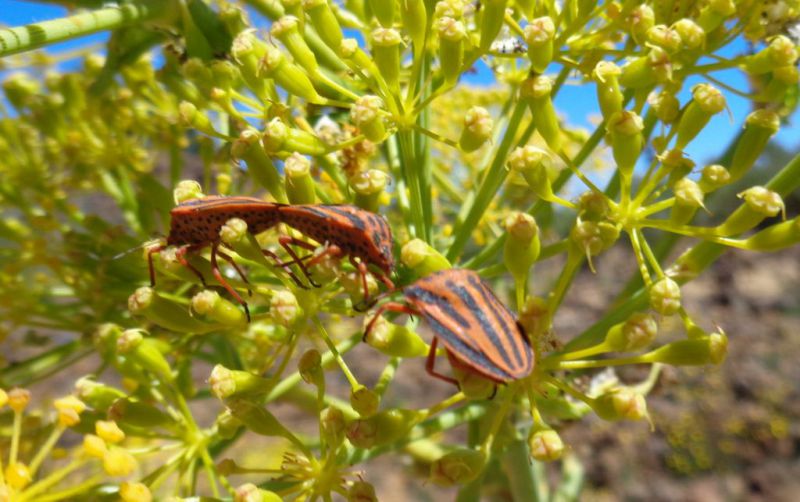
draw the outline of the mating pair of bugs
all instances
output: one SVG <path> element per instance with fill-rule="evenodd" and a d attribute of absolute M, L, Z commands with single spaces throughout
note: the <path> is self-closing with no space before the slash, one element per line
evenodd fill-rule
<path fill-rule="evenodd" d="M 359 274 L 364 293 L 364 310 L 370 307 L 366 273 L 372 274 L 392 292 L 396 288 L 389 278 L 395 267 L 391 229 L 382 217 L 354 206 L 344 205 L 286 205 L 245 197 L 208 196 L 181 203 L 171 211 L 171 227 L 165 245 L 151 248 L 147 253 L 151 285 L 155 284 L 152 256 L 169 246 L 179 246 L 176 257 L 180 263 L 196 274 L 205 285 L 205 280 L 201 273 L 187 261 L 186 255 L 210 246 L 212 271 L 216 279 L 244 308 L 249 322 L 250 316 L 247 304 L 223 277 L 218 268 L 217 256 L 229 262 L 246 283 L 245 276 L 233 259 L 221 249 L 220 229 L 232 217 L 246 221 L 249 233 L 258 234 L 282 222 L 325 246 L 322 252 L 299 257 L 292 246 L 314 252 L 316 246 L 305 241 L 284 235 L 278 241 L 292 259 L 284 263 L 270 250 L 261 251 L 284 269 L 299 286 L 305 287 L 288 266 L 297 264 L 311 285 L 317 286 L 308 270 L 327 256 L 339 257 L 347 256 Z M 378 317 L 387 311 L 418 315 L 428 322 L 435 332 L 425 368 L 431 375 L 452 383 L 457 383 L 454 379 L 435 372 L 434 365 L 437 343 L 441 341 L 453 363 L 498 383 L 504 383 L 527 376 L 533 368 L 534 359 L 530 343 L 523 329 L 477 274 L 469 270 L 449 269 L 429 275 L 402 289 L 406 303 L 391 302 L 381 305 L 367 326 L 365 334 L 369 333 Z"/>

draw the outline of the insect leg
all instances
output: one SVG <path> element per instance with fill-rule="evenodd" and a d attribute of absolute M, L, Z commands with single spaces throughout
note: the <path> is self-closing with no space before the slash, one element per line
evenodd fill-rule
<path fill-rule="evenodd" d="M 212 272 L 217 280 L 244 308 L 247 318 L 248 324 L 251 320 L 248 305 L 223 277 L 219 270 L 216 257 L 218 252 L 218 243 L 213 243 L 211 250 L 211 258 Z"/>
<path fill-rule="evenodd" d="M 311 276 L 306 265 L 302 261 L 291 247 L 291 245 L 295 245 L 305 249 L 314 250 L 314 246 L 308 243 L 290 236 L 279 236 L 279 242 L 282 246 L 292 258 L 292 263 L 297 263 L 306 278 L 313 287 L 320 287 L 321 285 L 315 282 Z"/>
<path fill-rule="evenodd" d="M 373 317 L 367 325 L 361 341 L 366 341 L 366 338 L 373 328 L 376 321 L 384 312 L 388 311 L 412 315 L 419 314 L 415 309 L 405 304 L 397 302 L 390 302 L 380 306 Z"/>
<path fill-rule="evenodd" d="M 204 287 L 208 286 L 207 285 L 205 278 L 199 270 L 191 264 L 188 261 L 185 256 L 189 253 L 198 251 L 204 247 L 204 245 L 191 245 L 180 248 L 176 253 L 175 256 L 179 263 L 193 272 L 200 280 Z"/>
<path fill-rule="evenodd" d="M 356 262 L 354 257 L 350 255 L 350 262 L 357 270 L 362 283 L 363 293 L 363 298 L 358 304 L 353 306 L 354 310 L 358 312 L 363 312 L 369 309 L 374 303 L 370 304 L 369 301 L 369 292 L 367 280 L 367 267 L 363 261 Z"/>
<path fill-rule="evenodd" d="M 149 269 L 149 275 L 150 279 L 151 287 L 155 287 L 155 276 L 153 262 L 153 257 L 152 259 L 153 254 L 157 254 L 164 250 L 167 246 L 163 245 L 159 245 L 149 249 L 147 253 L 147 257 Z"/>
<path fill-rule="evenodd" d="M 236 271 L 242 280 L 249 286 L 250 282 L 249 281 L 239 266 L 235 262 L 232 257 L 218 249 L 217 254 L 227 261 Z M 252 297 L 252 290 L 248 287 L 248 295 Z"/>
<path fill-rule="evenodd" d="M 435 371 L 434 366 L 435 364 L 436 350 L 438 342 L 438 338 L 434 337 L 431 344 L 429 352 L 427 356 L 425 368 L 426 368 L 427 373 L 434 377 L 455 385 L 459 386 L 458 381 L 454 378 L 443 375 Z"/>

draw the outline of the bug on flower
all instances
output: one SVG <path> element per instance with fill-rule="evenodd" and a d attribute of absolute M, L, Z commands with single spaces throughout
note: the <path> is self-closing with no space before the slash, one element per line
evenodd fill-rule
<path fill-rule="evenodd" d="M 426 320 L 435 333 L 426 362 L 426 370 L 433 376 L 457 385 L 456 380 L 435 372 L 434 365 L 437 342 L 441 342 L 451 358 L 459 365 L 497 383 L 505 383 L 525 377 L 531 372 L 534 364 L 534 356 L 527 335 L 511 313 L 494 295 L 485 282 L 473 271 L 462 269 L 448 269 L 429 275 L 404 288 L 405 303 L 392 302 L 381 305 L 365 330 L 365 337 L 370 332 L 376 320 L 383 312 L 388 311 L 417 315 Z"/>

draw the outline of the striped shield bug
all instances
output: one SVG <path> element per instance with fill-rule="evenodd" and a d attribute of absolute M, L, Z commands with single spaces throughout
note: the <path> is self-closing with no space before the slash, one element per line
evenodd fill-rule
<path fill-rule="evenodd" d="M 505 383 L 525 377 L 531 372 L 534 364 L 534 355 L 527 335 L 510 311 L 497 299 L 488 286 L 475 272 L 463 269 L 450 269 L 433 273 L 402 289 L 406 303 L 392 302 L 381 305 L 365 330 L 365 339 L 380 315 L 387 311 L 417 315 L 426 320 L 435 332 L 426 363 L 426 370 L 434 377 L 456 384 L 456 380 L 434 371 L 434 364 L 437 342 L 441 342 L 450 356 L 462 367 L 497 383 Z"/>

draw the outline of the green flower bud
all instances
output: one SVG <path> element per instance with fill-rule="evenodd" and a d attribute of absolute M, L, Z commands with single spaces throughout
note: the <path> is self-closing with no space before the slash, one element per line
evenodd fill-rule
<path fill-rule="evenodd" d="M 549 173 L 552 166 L 552 159 L 546 151 L 540 148 L 531 145 L 527 145 L 523 147 L 519 147 L 512 151 L 508 158 L 508 164 L 510 168 L 521 173 L 534 193 L 543 200 L 551 202 L 554 198 Z"/>
<path fill-rule="evenodd" d="M 192 310 L 207 319 L 226 326 L 243 326 L 247 324 L 246 318 L 245 314 L 240 307 L 227 300 L 222 298 L 216 291 L 210 290 L 203 290 L 195 295 L 192 299 Z"/>
<path fill-rule="evenodd" d="M 411 39 L 415 47 L 416 52 L 422 50 L 424 46 L 426 28 L 428 20 L 427 11 L 424 0 L 400 0 L 400 10 L 404 29 Z"/>
<path fill-rule="evenodd" d="M 339 282 L 344 290 L 350 297 L 353 305 L 357 305 L 364 301 L 364 292 L 362 276 L 356 271 L 339 275 Z M 376 280 L 372 274 L 367 274 L 366 279 L 367 283 L 368 297 L 373 298 L 378 292 L 378 285 Z"/>
<path fill-rule="evenodd" d="M 231 61 L 214 59 L 210 64 L 210 70 L 212 75 L 212 79 L 215 86 L 228 91 L 236 85 L 239 78 L 239 73 L 237 68 Z"/>
<path fill-rule="evenodd" d="M 459 449 L 446 454 L 437 460 L 431 465 L 430 480 L 435 484 L 442 486 L 451 486 L 457 484 L 465 484 L 477 478 L 483 470 L 487 461 L 486 455 L 482 450 Z"/>
<path fill-rule="evenodd" d="M 700 83 L 693 88 L 693 100 L 688 104 L 681 117 L 677 131 L 676 149 L 683 150 L 688 143 L 704 128 L 712 116 L 722 111 L 726 106 L 726 101 L 723 94 L 710 84 Z"/>
<path fill-rule="evenodd" d="M 783 102 L 787 97 L 787 93 L 794 91 L 800 78 L 800 71 L 794 66 L 788 66 L 775 69 L 772 74 L 766 87 L 762 93 L 762 98 L 768 102 Z"/>
<path fill-rule="evenodd" d="M 550 462 L 560 459 L 564 451 L 564 444 L 559 434 L 554 429 L 531 429 L 528 439 L 528 444 L 531 456 L 534 460 L 542 462 Z"/>
<path fill-rule="evenodd" d="M 380 412 L 364 419 L 355 420 L 348 425 L 346 434 L 350 442 L 357 448 L 371 448 L 395 442 L 407 435 L 411 428 L 424 417 L 424 412 L 414 410 L 393 409 Z"/>
<path fill-rule="evenodd" d="M 321 364 L 321 356 L 318 350 L 314 349 L 309 349 L 302 355 L 298 363 L 298 371 L 305 382 L 311 384 L 321 387 L 324 385 L 324 373 Z"/>
<path fill-rule="evenodd" d="M 620 84 L 627 88 L 636 89 L 646 89 L 650 88 L 658 83 L 666 83 L 672 81 L 672 64 L 668 53 L 659 47 L 653 46 L 647 54 L 630 60 L 621 68 L 622 72 L 619 79 Z"/>
<path fill-rule="evenodd" d="M 800 216 L 796 218 L 773 225 L 756 233 L 745 240 L 746 249 L 756 251 L 774 251 L 786 248 L 800 242 Z"/>
<path fill-rule="evenodd" d="M 485 0 L 482 2 L 480 32 L 480 40 L 479 47 L 482 53 L 487 52 L 492 43 L 496 38 L 503 26 L 505 17 L 506 0 Z"/>
<path fill-rule="evenodd" d="M 129 398 L 121 398 L 114 401 L 108 410 L 108 419 L 123 425 L 128 425 L 137 427 L 150 428 L 165 426 L 174 422 L 168 414 L 153 406 L 144 402 Z"/>
<path fill-rule="evenodd" d="M 413 239 L 405 244 L 401 249 L 401 263 L 414 271 L 416 277 L 423 277 L 429 275 L 434 272 L 451 268 L 451 265 L 445 257 L 424 241 L 420 239 Z"/>
<path fill-rule="evenodd" d="M 400 53 L 402 39 L 400 35 L 396 30 L 389 28 L 377 28 L 371 34 L 370 38 L 374 62 L 377 66 L 380 75 L 393 92 L 398 93 L 400 88 L 400 70 L 401 66 Z"/>
<path fill-rule="evenodd" d="M 303 130 L 286 126 L 281 119 L 276 117 L 268 123 L 262 138 L 262 144 L 267 152 L 276 153 L 279 151 L 292 152 L 313 156 L 320 156 L 328 152 L 328 148 L 326 144 L 314 134 Z"/>
<path fill-rule="evenodd" d="M 274 197 L 280 202 L 288 201 L 280 174 L 270 158 L 264 150 L 261 143 L 262 135 L 254 129 L 248 128 L 241 132 L 238 139 L 234 141 L 231 147 L 231 155 L 235 158 L 244 160 L 247 165 L 249 174 Z M 278 119 L 274 119 L 268 126 L 268 131 L 272 132 L 270 126 L 276 121 L 280 124 L 277 128 L 284 127 L 283 133 L 287 134 L 284 126 Z M 274 136 L 269 139 L 275 140 Z"/>
<path fill-rule="evenodd" d="M 385 139 L 386 131 L 381 114 L 381 111 L 384 105 L 382 100 L 378 97 L 373 95 L 366 95 L 359 97 L 352 106 L 350 115 L 353 122 L 359 129 L 362 134 L 369 140 L 376 143 L 380 143 Z"/>
<path fill-rule="evenodd" d="M 173 197 L 176 205 L 180 204 L 189 200 L 205 197 L 202 191 L 202 188 L 199 183 L 193 180 L 181 180 L 173 191 Z"/>
<path fill-rule="evenodd" d="M 476 150 L 482 146 L 491 137 L 494 124 L 490 114 L 485 108 L 474 106 L 469 109 L 465 115 L 464 124 L 459 141 L 459 147 L 465 152 L 471 152 Z"/>
<path fill-rule="evenodd" d="M 259 67 L 259 75 L 274 79 L 274 81 L 288 92 L 302 98 L 314 103 L 319 103 L 324 102 L 324 98 L 319 95 L 314 87 L 312 82 L 304 70 L 299 66 L 288 60 L 278 48 L 269 44 L 266 48 L 264 57 L 260 60 Z"/>
<path fill-rule="evenodd" d="M 360 480 L 354 482 L 352 486 L 348 490 L 346 498 L 347 502 L 378 502 L 374 487 L 365 481 Z M 380 0 L 372 0 L 376 2 Z"/>
<path fill-rule="evenodd" d="M 427 354 L 429 350 L 428 346 L 417 333 L 405 327 L 392 323 L 382 317 L 375 320 L 372 328 L 367 335 L 365 340 L 367 344 L 387 355 L 394 357 L 419 357 Z M 370 320 L 365 319 L 365 327 Z"/>
<path fill-rule="evenodd" d="M 686 176 L 693 171 L 695 164 L 690 158 L 686 156 L 682 150 L 676 149 L 671 149 L 662 153 L 658 158 L 662 162 L 663 166 L 670 174 L 669 182 L 673 185 L 680 179 Z"/>
<path fill-rule="evenodd" d="M 336 52 L 338 52 L 343 39 L 343 33 L 336 16 L 330 6 L 328 0 L 304 0 L 303 5 L 304 10 L 308 15 L 311 23 L 325 44 Z"/>
<path fill-rule="evenodd" d="M 311 162 L 305 157 L 297 153 L 293 153 L 285 160 L 284 165 L 286 193 L 291 204 L 312 204 L 316 202 L 315 183 L 311 175 Z"/>
<path fill-rule="evenodd" d="M 589 257 L 597 255 L 610 248 L 616 242 L 619 237 L 620 229 L 615 225 L 606 221 L 597 222 L 591 221 L 584 221 L 579 218 L 575 225 L 570 232 L 570 238 L 575 245 Z"/>
<path fill-rule="evenodd" d="M 255 37 L 252 30 L 245 30 L 238 34 L 233 41 L 231 48 L 231 54 L 236 62 L 239 64 L 239 69 L 243 79 L 247 86 L 256 96 L 262 102 L 267 102 L 278 98 L 271 80 L 265 80 L 260 74 L 260 65 L 259 61 L 264 57 L 266 50 L 266 44 Z"/>
<path fill-rule="evenodd" d="M 592 190 L 588 190 L 580 195 L 578 201 L 579 215 L 583 220 L 599 221 L 607 218 L 610 212 L 609 201 L 608 197 L 601 193 L 596 192 Z"/>
<path fill-rule="evenodd" d="M 769 217 L 773 217 L 780 213 L 782 214 L 785 220 L 785 206 L 781 197 L 778 193 L 761 186 L 754 186 L 736 195 L 743 199 L 749 208 L 756 213 Z"/>
<path fill-rule="evenodd" d="M 674 184 L 673 189 L 675 196 L 675 203 L 672 208 L 670 216 L 670 221 L 677 224 L 686 224 L 693 218 L 698 208 L 705 208 L 703 203 L 704 195 L 702 191 L 697 183 L 688 178 L 682 178 Z"/>
<path fill-rule="evenodd" d="M 621 112 L 623 104 L 623 96 L 619 86 L 618 78 L 621 73 L 621 69 L 614 63 L 609 61 L 599 61 L 591 74 L 597 85 L 597 96 L 603 117 L 607 119 L 617 112 Z"/>
<path fill-rule="evenodd" d="M 526 213 L 517 212 L 509 215 L 504 222 L 508 236 L 504 245 L 504 262 L 506 267 L 518 283 L 524 281 L 533 265 L 538 258 L 541 247 L 541 242 L 539 236 L 539 229 L 534 218 Z"/>
<path fill-rule="evenodd" d="M 140 315 L 160 326 L 181 333 L 205 333 L 215 330 L 216 326 L 202 322 L 192 317 L 186 308 L 158 295 L 151 287 L 140 287 L 129 297 L 128 304 L 129 311 L 135 315 Z"/>
<path fill-rule="evenodd" d="M 214 424 L 218 437 L 225 439 L 233 439 L 243 426 L 242 422 L 236 418 L 227 409 L 220 413 L 217 417 Z"/>
<path fill-rule="evenodd" d="M 667 344 L 652 351 L 642 357 L 648 362 L 668 364 L 678 366 L 691 366 L 713 364 L 717 365 L 722 363 L 726 357 L 728 341 L 727 336 L 723 333 L 714 333 L 710 335 L 691 339 L 681 340 Z"/>
<path fill-rule="evenodd" d="M 344 60 L 348 63 L 351 69 L 356 69 L 360 71 L 366 70 L 374 76 L 378 76 L 379 72 L 371 57 L 359 47 L 359 42 L 355 39 L 349 38 L 342 41 L 339 48 L 339 53 Z"/>
<path fill-rule="evenodd" d="M 766 109 L 758 109 L 747 116 L 745 123 L 745 129 L 737 143 L 729 169 L 732 183 L 740 179 L 754 164 L 760 156 L 769 140 L 780 128 L 780 118 L 774 111 Z"/>
<path fill-rule="evenodd" d="M 283 16 L 272 23 L 270 34 L 280 40 L 286 47 L 292 55 L 295 61 L 309 73 L 313 75 L 317 73 L 318 69 L 318 64 L 314 53 L 308 46 L 299 28 L 299 18 L 292 16 Z"/>
<path fill-rule="evenodd" d="M 437 2 L 435 6 L 434 15 L 435 18 L 446 16 L 461 20 L 464 16 L 465 2 L 462 0 L 443 0 Z"/>
<path fill-rule="evenodd" d="M 262 394 L 270 390 L 271 386 L 270 381 L 246 371 L 231 370 L 219 364 L 213 368 L 208 382 L 211 387 L 212 393 L 219 399 L 223 400 L 233 396 L 240 396 L 258 394 Z"/>
<path fill-rule="evenodd" d="M 647 33 L 655 24 L 655 15 L 651 7 L 645 4 L 638 4 L 631 12 L 629 19 L 630 30 L 634 40 L 640 45 L 644 45 L 647 40 Z"/>
<path fill-rule="evenodd" d="M 227 404 L 232 415 L 239 420 L 251 431 L 257 434 L 267 436 L 278 436 L 293 440 L 293 436 L 281 423 L 276 417 L 265 408 L 250 401 L 238 398 L 230 400 Z"/>
<path fill-rule="evenodd" d="M 194 104 L 183 100 L 179 105 L 178 109 L 179 117 L 179 123 L 184 127 L 191 127 L 205 134 L 216 136 L 219 134 L 214 128 L 208 116 L 200 112 Z"/>
<path fill-rule="evenodd" d="M 642 150 L 644 141 L 641 132 L 644 128 L 643 120 L 638 114 L 632 111 L 624 110 L 612 115 L 608 120 L 606 128 L 610 136 L 613 156 L 616 162 L 621 175 L 627 179 L 631 178 L 635 164 Z"/>
<path fill-rule="evenodd" d="M 733 0 L 711 0 L 700 9 L 700 13 L 697 21 L 707 34 L 721 26 L 725 19 L 731 16 L 737 11 Z"/>
<path fill-rule="evenodd" d="M 369 0 L 369 4 L 373 14 L 384 28 L 391 28 L 393 24 L 396 12 L 396 0 Z"/>
<path fill-rule="evenodd" d="M 705 193 L 711 192 L 729 183 L 731 177 L 729 172 L 723 165 L 713 164 L 703 168 L 701 177 L 699 181 L 699 188 Z"/>
<path fill-rule="evenodd" d="M 174 381 L 171 366 L 164 356 L 164 353 L 170 350 L 170 346 L 152 337 L 145 337 L 140 329 L 131 329 L 123 332 L 117 340 L 117 353 L 121 355 L 143 369 L 155 374 L 162 380 L 166 382 Z"/>
<path fill-rule="evenodd" d="M 496 383 L 488 379 L 471 369 L 451 358 L 453 373 L 454 378 L 458 381 L 459 390 L 469 399 L 474 400 L 483 400 L 491 398 L 496 391 Z"/>
<path fill-rule="evenodd" d="M 640 420 L 648 416 L 646 402 L 643 395 L 631 389 L 622 387 L 612 390 L 600 396 L 594 400 L 591 406 L 600 418 L 611 421 L 622 420 Z"/>
<path fill-rule="evenodd" d="M 552 81 L 549 77 L 540 75 L 528 78 L 521 84 L 520 95 L 528 104 L 531 110 L 532 118 L 537 130 L 550 148 L 556 152 L 560 150 L 561 142 L 561 133 L 559 120 L 551 99 Z"/>
<path fill-rule="evenodd" d="M 609 350 L 617 352 L 627 352 L 636 351 L 644 348 L 651 344 L 657 335 L 658 326 L 656 320 L 652 315 L 644 313 L 634 313 L 629 319 L 622 323 L 614 325 L 608 332 L 604 343 L 608 346 Z"/>
<path fill-rule="evenodd" d="M 547 301 L 540 297 L 532 296 L 527 299 L 526 303 L 519 313 L 519 323 L 524 329 L 529 338 L 534 342 L 540 339 L 550 328 L 550 322 L 551 318 L 549 310 L 549 305 Z"/>
<path fill-rule="evenodd" d="M 694 21 L 688 18 L 682 18 L 674 23 L 672 27 L 675 32 L 680 36 L 683 46 L 689 49 L 697 49 L 701 48 L 705 45 L 706 33 L 701 26 Z"/>
<path fill-rule="evenodd" d="M 348 181 L 355 195 L 354 201 L 356 205 L 371 212 L 378 213 L 379 207 L 389 177 L 386 173 L 377 169 L 369 169 L 369 170 L 358 173 Z"/>
<path fill-rule="evenodd" d="M 374 415 L 378 410 L 380 403 L 380 397 L 377 393 L 362 385 L 351 390 L 350 402 L 353 409 L 363 417 L 368 417 Z"/>
<path fill-rule="evenodd" d="M 664 25 L 659 24 L 649 28 L 646 34 L 649 43 L 662 48 L 669 53 L 674 53 L 680 48 L 682 41 L 678 32 Z"/>
<path fill-rule="evenodd" d="M 678 116 L 680 112 L 680 103 L 679 101 L 672 92 L 664 91 L 656 93 L 651 93 L 647 100 L 655 113 L 657 118 L 666 124 L 672 123 Z"/>
<path fill-rule="evenodd" d="M 464 57 L 464 45 L 467 38 L 467 30 L 462 22 L 449 17 L 442 17 L 436 20 L 435 28 L 440 40 L 439 47 L 439 61 L 442 75 L 447 83 L 454 84 L 460 76 Z"/>
<path fill-rule="evenodd" d="M 531 63 L 531 67 L 532 71 L 539 74 L 543 73 L 552 60 L 554 49 L 553 45 L 556 31 L 555 25 L 551 17 L 547 16 L 532 19 L 525 28 L 523 37 L 528 46 L 528 56 Z"/>
<path fill-rule="evenodd" d="M 680 286 L 673 280 L 667 277 L 664 277 L 650 287 L 649 293 L 650 307 L 657 312 L 663 315 L 668 316 L 672 315 L 678 312 L 681 306 L 681 297 Z"/>
<path fill-rule="evenodd" d="M 749 73 L 756 74 L 766 73 L 780 67 L 791 66 L 798 60 L 798 50 L 793 41 L 788 37 L 784 35 L 777 35 L 771 39 L 769 45 L 761 51 L 746 58 L 744 67 Z"/>
<path fill-rule="evenodd" d="M 248 228 L 247 223 L 243 220 L 239 218 L 231 218 L 220 228 L 219 235 L 222 242 L 232 247 L 233 245 L 246 239 Z"/>
<path fill-rule="evenodd" d="M 284 327 L 290 328 L 297 324 L 304 316 L 303 310 L 300 306 L 295 295 L 289 291 L 275 291 L 270 300 L 270 315 L 275 322 Z"/>
<path fill-rule="evenodd" d="M 108 409 L 116 400 L 125 397 L 125 393 L 118 389 L 98 382 L 87 376 L 79 379 L 75 384 L 75 392 L 78 397 L 89 406 L 95 410 L 104 411 Z"/>
<path fill-rule="evenodd" d="M 320 411 L 320 432 L 322 439 L 324 439 L 328 445 L 336 447 L 341 444 L 345 436 L 346 424 L 343 412 L 337 408 L 329 406 Z"/>

